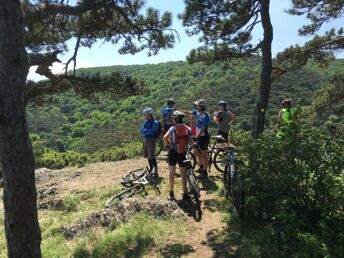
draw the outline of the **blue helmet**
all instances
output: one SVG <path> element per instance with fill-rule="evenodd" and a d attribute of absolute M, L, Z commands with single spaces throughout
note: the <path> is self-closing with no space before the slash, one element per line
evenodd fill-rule
<path fill-rule="evenodd" d="M 146 107 L 143 111 L 143 114 L 148 114 L 153 115 L 154 113 L 153 109 L 149 107 L 147 109 Z"/>

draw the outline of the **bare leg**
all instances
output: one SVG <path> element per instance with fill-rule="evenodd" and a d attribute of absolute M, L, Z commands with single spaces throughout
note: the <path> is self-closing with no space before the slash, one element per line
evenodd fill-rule
<path fill-rule="evenodd" d="M 186 172 L 186 168 L 184 167 L 180 167 L 180 170 L 182 182 L 182 187 L 183 193 L 187 193 L 187 187 Z"/>
<path fill-rule="evenodd" d="M 170 192 L 173 192 L 174 190 L 174 177 L 176 169 L 176 166 L 171 166 L 170 164 L 169 169 L 169 188 Z"/>
<path fill-rule="evenodd" d="M 204 169 L 205 170 L 207 171 L 208 167 L 208 151 L 206 150 L 201 150 L 202 162 Z"/>

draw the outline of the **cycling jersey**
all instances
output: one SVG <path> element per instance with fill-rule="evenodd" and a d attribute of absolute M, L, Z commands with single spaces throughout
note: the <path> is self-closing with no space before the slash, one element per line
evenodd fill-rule
<path fill-rule="evenodd" d="M 198 134 L 201 129 L 204 128 L 205 128 L 205 131 L 200 136 L 208 135 L 208 126 L 210 121 L 209 116 L 207 113 L 208 112 L 205 112 L 202 114 L 195 110 L 193 110 L 192 113 L 195 117 L 196 134 Z"/>
<path fill-rule="evenodd" d="M 218 112 L 216 117 L 218 118 L 218 131 L 224 132 L 228 132 L 229 131 L 230 113 L 226 110 L 222 111 L 220 111 Z"/>
<path fill-rule="evenodd" d="M 172 148 L 176 151 L 178 150 L 178 146 L 176 134 L 177 133 L 176 126 L 185 125 L 183 124 L 178 124 L 173 126 L 167 131 L 170 133 L 171 137 Z M 187 126 L 186 125 L 188 133 L 188 137 L 187 141 L 190 142 L 192 141 L 192 138 L 191 129 Z"/>
<path fill-rule="evenodd" d="M 175 110 L 175 109 L 169 106 L 165 107 L 162 111 L 163 121 L 163 125 L 166 131 L 167 130 L 169 129 L 169 128 L 172 124 L 172 117 L 171 117 L 173 113 Z"/>

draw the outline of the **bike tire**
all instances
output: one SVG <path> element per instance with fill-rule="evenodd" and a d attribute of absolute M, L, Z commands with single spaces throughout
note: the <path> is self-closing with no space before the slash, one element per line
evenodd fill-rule
<path fill-rule="evenodd" d="M 230 171 L 230 167 L 227 161 L 223 175 L 224 192 L 224 196 L 227 198 L 231 197 L 230 196 L 231 190 L 231 184 Z"/>
<path fill-rule="evenodd" d="M 155 154 L 157 156 L 159 156 L 161 153 L 163 149 L 163 138 L 160 136 L 157 141 L 156 143 Z"/>
<path fill-rule="evenodd" d="M 238 173 L 235 173 L 233 176 L 231 184 L 231 188 L 232 208 L 232 213 L 236 216 L 241 217 L 243 209 L 244 202 L 244 198 L 243 185 L 242 179 Z"/>
<path fill-rule="evenodd" d="M 190 192 L 193 196 L 195 200 L 197 206 L 200 211 L 200 190 L 197 179 L 194 174 L 193 171 L 189 171 L 188 174 L 189 190 Z"/>
<path fill-rule="evenodd" d="M 197 162 L 197 160 L 195 154 L 190 151 L 188 151 L 187 154 L 187 159 L 190 160 L 191 166 L 193 170 L 195 169 Z"/>
<path fill-rule="evenodd" d="M 227 154 L 228 154 L 226 150 L 222 149 L 217 149 L 214 156 L 214 160 L 213 162 L 215 167 L 219 172 L 224 173 L 226 164 L 226 158 Z"/>
<path fill-rule="evenodd" d="M 122 201 L 128 198 L 129 198 L 138 192 L 142 190 L 142 187 L 133 187 L 135 188 L 130 188 L 120 192 L 107 199 L 104 205 L 105 208 L 113 208 L 117 204 Z"/>

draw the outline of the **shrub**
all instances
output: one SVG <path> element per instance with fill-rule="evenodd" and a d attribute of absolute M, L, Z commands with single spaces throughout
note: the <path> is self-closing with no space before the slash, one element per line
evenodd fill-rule
<path fill-rule="evenodd" d="M 344 231 L 344 212 L 343 208 L 344 198 L 344 134 L 334 137 L 330 137 L 315 129 L 299 130 L 301 131 L 281 139 L 277 139 L 271 135 L 265 135 L 254 141 L 246 141 L 242 148 L 242 158 L 246 160 L 247 167 L 244 173 L 245 194 L 246 198 L 244 220 L 264 225 L 272 226 L 273 231 L 271 235 L 273 242 L 278 244 L 280 252 L 287 257 L 344 257 L 344 237 L 339 233 Z"/>

